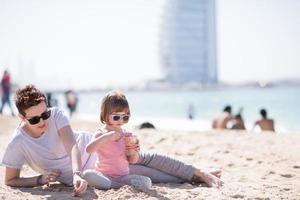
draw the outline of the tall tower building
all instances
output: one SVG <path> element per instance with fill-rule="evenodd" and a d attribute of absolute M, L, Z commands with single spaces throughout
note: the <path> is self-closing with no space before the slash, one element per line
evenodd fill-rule
<path fill-rule="evenodd" d="M 194 83 L 199 84 L 213 84 L 217 82 L 216 42 L 215 13 L 215 0 L 169 0 L 166 5 L 160 41 L 161 49 L 161 58 L 166 80 L 171 83 L 177 85 Z"/>

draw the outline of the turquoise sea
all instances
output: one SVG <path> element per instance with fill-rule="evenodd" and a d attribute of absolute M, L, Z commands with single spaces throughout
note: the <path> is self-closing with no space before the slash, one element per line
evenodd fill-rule
<path fill-rule="evenodd" d="M 266 108 L 268 112 L 269 117 L 275 119 L 275 128 L 281 131 L 296 132 L 300 132 L 300 87 L 293 86 L 277 87 L 262 88 L 250 87 L 244 87 L 220 89 L 187 90 L 139 91 L 124 91 L 127 97 L 131 108 L 132 117 L 147 119 L 162 119 L 175 120 L 187 119 L 188 104 L 193 104 L 195 112 L 195 121 L 198 120 L 209 126 L 213 117 L 222 110 L 224 106 L 228 104 L 232 106 L 234 115 L 242 106 L 243 110 L 242 115 L 243 115 L 247 128 L 251 129 L 255 120 L 260 118 L 259 111 L 260 108 Z M 78 93 L 79 102 L 78 105 L 77 115 L 92 118 L 98 120 L 100 101 L 106 91 L 98 92 L 84 92 Z M 54 93 L 52 96 L 58 100 L 58 106 L 66 109 L 64 97 L 62 93 Z"/>

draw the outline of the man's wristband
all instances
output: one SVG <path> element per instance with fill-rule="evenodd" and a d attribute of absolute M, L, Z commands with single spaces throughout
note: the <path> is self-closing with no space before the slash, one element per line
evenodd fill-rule
<path fill-rule="evenodd" d="M 42 176 L 44 175 L 39 175 L 36 180 L 36 185 L 43 185 L 42 180 Z"/>

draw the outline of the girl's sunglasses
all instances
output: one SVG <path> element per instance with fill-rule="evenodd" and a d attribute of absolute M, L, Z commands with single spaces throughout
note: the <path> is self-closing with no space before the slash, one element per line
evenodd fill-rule
<path fill-rule="evenodd" d="M 119 114 L 112 114 L 110 115 L 113 121 L 118 121 L 122 119 L 125 123 L 126 122 L 129 120 L 130 116 L 131 115 L 124 114 L 126 115 L 122 114 L 121 115 Z"/>
<path fill-rule="evenodd" d="M 48 110 L 44 112 L 39 116 L 35 116 L 29 119 L 27 119 L 31 125 L 34 125 L 39 123 L 40 121 L 40 119 L 47 120 L 51 115 L 51 110 Z"/>

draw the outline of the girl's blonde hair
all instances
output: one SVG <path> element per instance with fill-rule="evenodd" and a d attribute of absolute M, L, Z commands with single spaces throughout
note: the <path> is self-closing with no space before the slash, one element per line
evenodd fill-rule
<path fill-rule="evenodd" d="M 127 112 L 128 115 L 130 115 L 130 110 L 128 102 L 125 96 L 122 92 L 114 90 L 113 91 L 109 91 L 103 98 L 101 103 L 101 107 L 100 120 L 103 124 L 107 123 L 109 119 L 109 115 L 114 112 L 123 112 L 123 111 Z"/>

